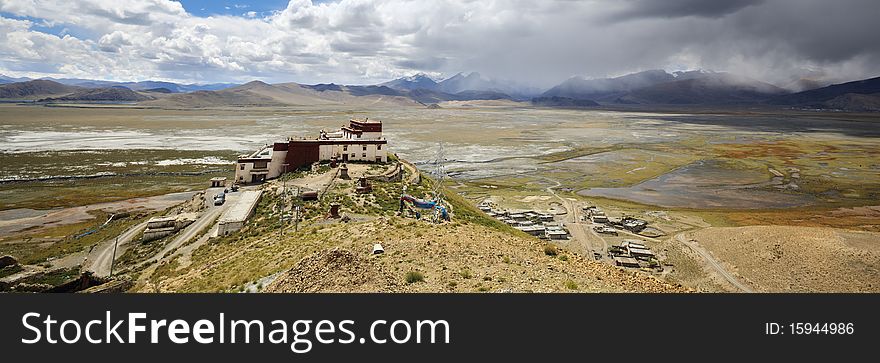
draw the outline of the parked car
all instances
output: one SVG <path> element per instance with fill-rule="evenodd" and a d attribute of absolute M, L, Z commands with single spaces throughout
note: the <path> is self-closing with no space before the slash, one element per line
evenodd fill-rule
<path fill-rule="evenodd" d="M 221 205 L 225 203 L 225 193 L 219 193 L 214 196 L 214 205 L 217 206 Z"/>

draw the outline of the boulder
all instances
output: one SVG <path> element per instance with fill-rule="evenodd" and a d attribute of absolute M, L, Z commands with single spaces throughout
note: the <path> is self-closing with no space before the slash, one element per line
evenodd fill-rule
<path fill-rule="evenodd" d="M 1 257 L 0 258 L 0 268 L 3 268 L 9 266 L 17 265 L 18 261 L 13 257 L 9 255 L 5 255 Z"/>

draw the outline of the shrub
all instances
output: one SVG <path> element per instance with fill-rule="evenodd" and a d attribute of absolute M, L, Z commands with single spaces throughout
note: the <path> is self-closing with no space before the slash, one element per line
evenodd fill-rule
<path fill-rule="evenodd" d="M 503 262 L 508 264 L 511 263 L 511 259 L 507 256 L 504 256 L 503 258 Z"/>
<path fill-rule="evenodd" d="M 578 290 L 578 286 L 574 281 L 569 279 L 570 280 L 566 280 L 564 284 L 566 288 L 570 289 L 571 290 Z"/>
<path fill-rule="evenodd" d="M 463 270 L 459 272 L 459 274 L 460 276 L 465 279 L 470 279 L 472 276 L 471 272 L 468 270 Z"/>
<path fill-rule="evenodd" d="M 424 277 L 423 274 L 417 271 L 410 271 L 405 275 L 406 282 L 410 284 L 424 281 Z"/>
<path fill-rule="evenodd" d="M 549 244 L 548 244 L 544 246 L 544 253 L 549 256 L 554 256 L 558 255 L 558 250 L 555 245 Z"/>
<path fill-rule="evenodd" d="M 561 255 L 560 254 L 559 259 L 563 261 L 568 261 L 569 259 L 567 255 Z"/>

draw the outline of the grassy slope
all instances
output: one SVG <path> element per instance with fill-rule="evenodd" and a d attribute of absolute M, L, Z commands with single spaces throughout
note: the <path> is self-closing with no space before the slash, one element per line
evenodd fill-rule
<path fill-rule="evenodd" d="M 337 248 L 350 252 L 359 258 L 370 258 L 369 250 L 374 243 L 382 243 L 387 253 L 366 262 L 380 271 L 391 284 L 382 285 L 382 291 L 563 291 L 684 291 L 646 276 L 636 275 L 562 251 L 558 256 L 548 256 L 543 251 L 544 243 L 486 216 L 463 198 L 450 191 L 445 192 L 453 217 L 453 222 L 439 225 L 393 216 L 400 183 L 377 183 L 373 184 L 375 201 L 366 202 L 367 198 L 343 198 L 331 191 L 323 201 L 303 204 L 312 219 L 301 224 L 298 231 L 287 228 L 282 236 L 273 207 L 279 199 L 271 191 L 265 193 L 250 224 L 238 233 L 214 239 L 194 252 L 191 265 L 181 266 L 179 259 L 160 266 L 148 280 L 135 287 L 135 291 L 236 291 L 266 276 L 289 270 L 305 257 L 322 254 Z M 327 220 L 313 211 L 325 210 L 331 200 L 342 201 L 342 213 L 363 215 L 359 220 L 348 223 Z M 411 194 L 420 196 L 428 190 L 428 183 L 426 179 L 421 185 L 408 188 Z M 423 275 L 423 282 L 406 283 L 406 275 L 415 272 Z M 336 285 L 329 291 L 354 291 L 356 286 Z M 334 281 L 332 271 L 326 278 Z"/>

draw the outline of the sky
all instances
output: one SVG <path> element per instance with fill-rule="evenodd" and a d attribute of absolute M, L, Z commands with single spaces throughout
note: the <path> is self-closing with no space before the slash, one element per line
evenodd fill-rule
<path fill-rule="evenodd" d="M 439 79 L 456 73 L 476 71 L 486 76 L 547 88 L 573 76 L 600 78 L 651 69 L 683 70 L 696 69 L 731 72 L 783 86 L 799 79 L 838 82 L 880 76 L 880 36 L 875 23 L 880 11 L 880 0 L 583 0 L 347 0 L 325 1 L 293 0 L 238 1 L 184 0 L 0 0 L 0 74 L 16 77 L 65 77 L 123 81 L 162 80 L 189 83 L 244 82 L 257 79 L 269 82 L 372 84 L 422 72 Z"/>

